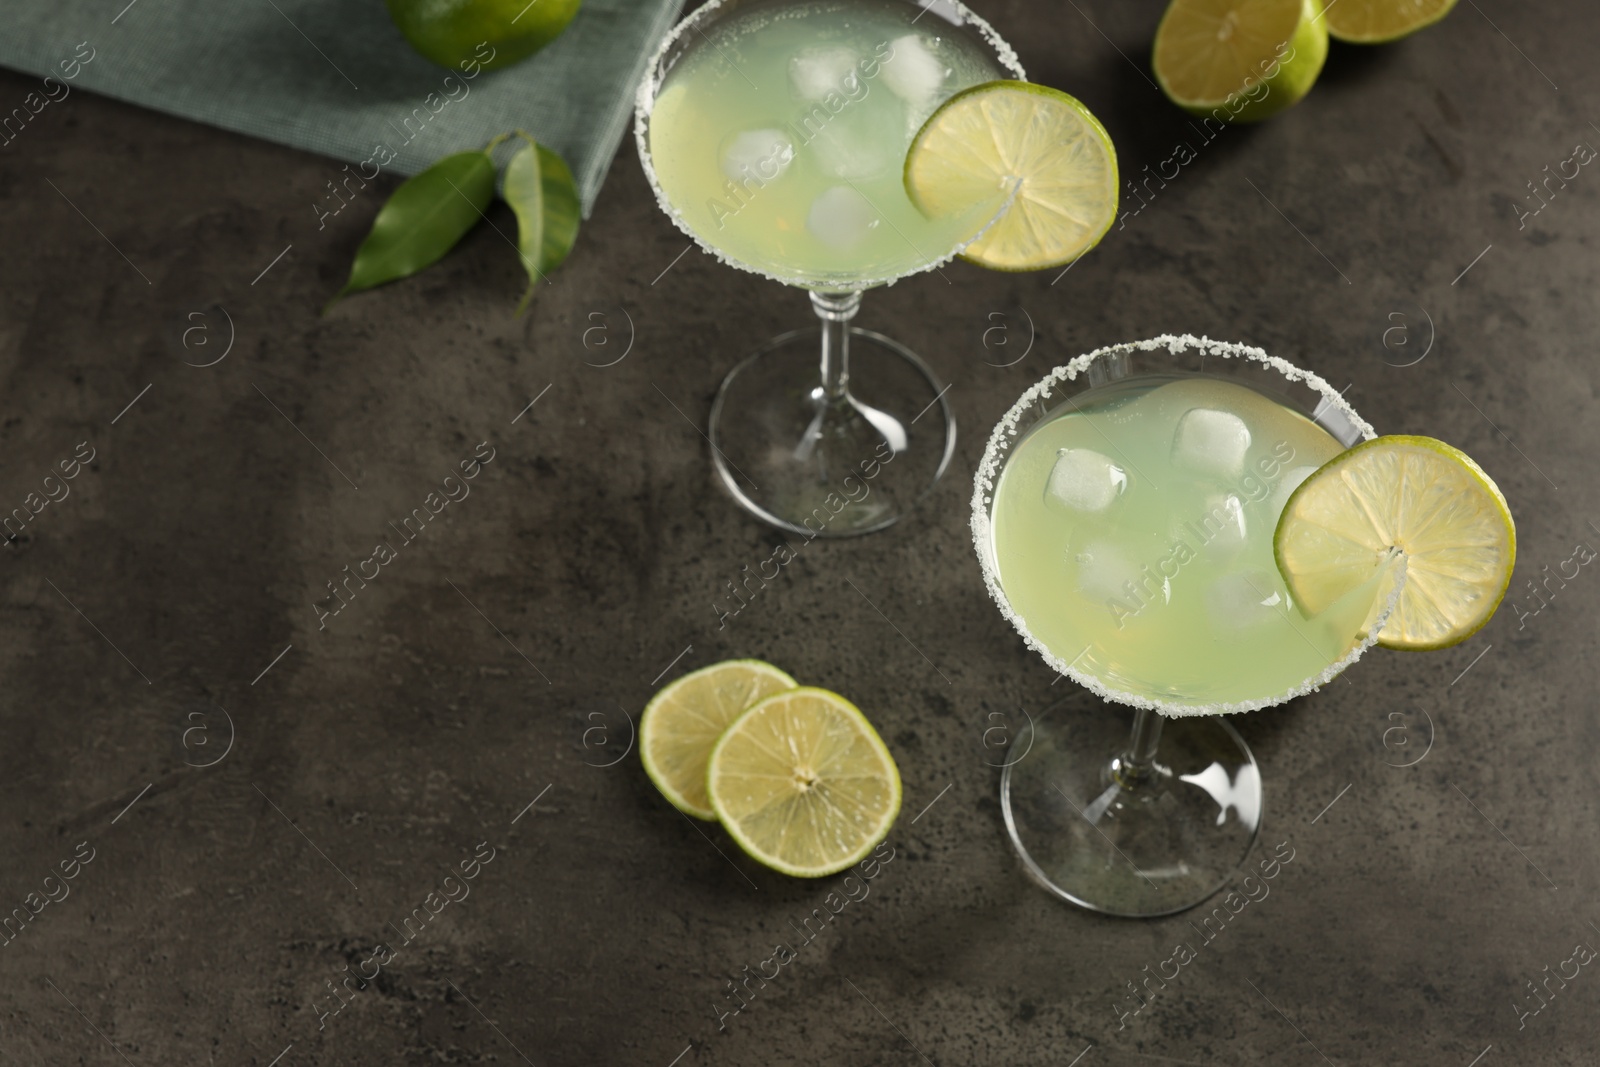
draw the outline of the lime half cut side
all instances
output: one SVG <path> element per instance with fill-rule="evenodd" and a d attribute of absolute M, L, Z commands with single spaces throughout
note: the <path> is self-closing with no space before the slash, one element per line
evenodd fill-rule
<path fill-rule="evenodd" d="M 1118 175 L 1115 149 L 1103 126 L 1083 104 L 1063 92 L 1031 83 L 1007 80 L 984 83 L 955 94 L 930 116 L 914 138 L 905 163 L 904 184 L 911 202 L 929 218 L 956 215 L 1004 194 L 1013 196 L 1008 209 L 960 253 L 963 259 L 988 269 L 1023 271 L 1067 265 L 1097 244 L 1114 221 L 1118 202 Z"/>
<path fill-rule="evenodd" d="M 1347 43 L 1362 44 L 1376 44 L 1394 41 L 1441 20 L 1454 8 L 1457 0 L 1333 0 L 1325 9 L 1327 28 L 1331 36 Z"/>
<path fill-rule="evenodd" d="M 713 806 L 724 827 L 745 852 L 769 868 L 797 877 L 819 877 L 839 872 L 858 862 L 887 835 L 901 805 L 901 780 L 892 756 L 864 715 L 852 703 L 827 690 L 805 687 L 772 695 L 749 709 L 727 729 L 712 752 L 706 786 Z"/>
<path fill-rule="evenodd" d="M 648 777 L 676 808 L 699 819 L 713 821 L 717 818 L 705 790 L 707 765 L 712 749 L 727 726 L 752 705 L 774 693 L 796 688 L 797 682 L 782 670 L 756 659 L 724 661 L 684 675 L 657 692 L 642 713 L 639 731 L 641 760 Z"/>
<path fill-rule="evenodd" d="M 1379 633 L 1378 644 L 1392 649 L 1431 650 L 1458 644 L 1481 628 L 1495 612 L 1509 583 L 1515 559 L 1515 527 L 1506 501 L 1490 477 L 1468 456 L 1442 441 L 1420 436 L 1386 436 L 1364 442 L 1329 461 L 1303 482 L 1287 500 L 1274 536 L 1274 557 L 1291 593 L 1308 613 L 1315 614 L 1368 580 L 1398 552 L 1405 556 L 1405 577 L 1392 613 Z"/>
<path fill-rule="evenodd" d="M 1165 95 L 1190 113 L 1224 122 L 1255 122 L 1269 117 L 1303 99 L 1319 76 L 1328 51 L 1328 32 L 1321 12 L 1326 0 L 1172 0 L 1156 32 L 1151 65 Z"/>

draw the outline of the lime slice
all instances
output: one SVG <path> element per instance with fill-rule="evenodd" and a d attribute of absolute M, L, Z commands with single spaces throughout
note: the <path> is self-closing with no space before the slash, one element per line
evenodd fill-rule
<path fill-rule="evenodd" d="M 684 813 L 711 822 L 717 817 L 705 790 L 707 764 L 713 747 L 728 725 L 750 706 L 775 693 L 796 688 L 796 680 L 774 666 L 756 659 L 726 661 L 703 668 L 673 681 L 657 693 L 643 711 L 639 729 L 641 761 L 648 776 L 667 799 Z"/>
<path fill-rule="evenodd" d="M 1328 31 L 1331 36 L 1348 43 L 1373 44 L 1395 41 L 1442 19 L 1455 7 L 1456 0 L 1334 0 L 1324 11 Z"/>
<path fill-rule="evenodd" d="M 1172 0 L 1157 30 L 1152 57 L 1153 70 L 1164 92 L 1176 104 L 1194 114 L 1226 122 L 1255 122 L 1266 118 L 1298 102 L 1310 90 L 1322 68 L 1328 49 L 1328 33 L 1321 11 L 1324 0 Z"/>
<path fill-rule="evenodd" d="M 1367 579 L 1398 549 L 1406 558 L 1406 577 L 1395 607 L 1377 642 L 1393 649 L 1428 650 L 1456 645 L 1483 627 L 1498 606 L 1510 581 L 1515 557 L 1515 526 L 1505 500 L 1491 478 L 1468 456 L 1444 442 L 1422 436 L 1385 436 L 1358 445 L 1321 466 L 1286 501 L 1274 537 L 1274 557 L 1291 593 L 1308 613 L 1315 614 Z"/>
<path fill-rule="evenodd" d="M 894 760 L 872 726 L 856 707 L 838 695 L 823 689 L 804 687 L 772 695 L 751 708 L 727 729 L 711 754 L 707 782 L 711 802 L 729 835 L 752 857 L 773 869 L 798 877 L 819 877 L 839 872 L 860 860 L 885 837 L 901 806 L 901 783 Z"/>
<path fill-rule="evenodd" d="M 903 181 L 912 203 L 931 218 L 956 214 L 1016 187 L 1011 207 L 961 253 L 964 259 L 988 269 L 1023 271 L 1061 266 L 1074 260 L 1097 244 L 1114 221 L 1118 202 L 1118 175 L 1115 149 L 1103 126 L 1078 100 L 1055 89 L 1019 81 L 995 81 L 974 86 L 951 97 L 923 124 L 908 150 Z"/>

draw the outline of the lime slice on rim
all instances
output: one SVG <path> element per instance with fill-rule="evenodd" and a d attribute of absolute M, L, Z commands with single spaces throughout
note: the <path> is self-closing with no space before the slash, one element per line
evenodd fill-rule
<path fill-rule="evenodd" d="M 1114 221 L 1118 202 L 1118 173 L 1114 146 L 1102 125 L 1078 100 L 1055 89 L 1020 81 L 995 81 L 974 86 L 954 95 L 930 116 L 914 138 L 904 168 L 904 186 L 913 204 L 930 218 L 956 214 L 1015 186 L 1015 197 L 1007 211 L 961 253 L 963 259 L 988 269 L 1023 271 L 1066 265 L 1096 245 Z"/>
<path fill-rule="evenodd" d="M 642 712 L 639 732 L 641 761 L 648 776 L 667 799 L 680 810 L 699 819 L 714 821 L 717 816 L 706 793 L 706 770 L 712 748 L 727 726 L 749 707 L 772 694 L 797 687 L 794 679 L 774 666 L 756 659 L 719 662 L 678 678 L 657 693 Z"/>
<path fill-rule="evenodd" d="M 1453 9 L 1457 0 L 1333 0 L 1324 13 L 1329 34 L 1343 42 L 1359 44 L 1374 44 L 1394 41 L 1441 20 Z"/>
<path fill-rule="evenodd" d="M 1324 0 L 1173 0 L 1163 17 L 1155 37 L 1151 66 L 1163 91 L 1175 103 L 1191 113 L 1225 122 L 1256 122 L 1297 103 L 1310 90 L 1322 68 L 1328 49 L 1328 32 L 1321 12 Z M 1336 0 L 1341 5 L 1355 0 Z"/>
<path fill-rule="evenodd" d="M 1444 442 L 1422 436 L 1385 436 L 1361 443 L 1330 460 L 1297 488 L 1285 504 L 1274 537 L 1274 556 L 1290 592 L 1309 614 L 1316 614 L 1367 579 L 1398 549 L 1406 558 L 1406 578 L 1391 616 L 1379 634 L 1378 644 L 1392 649 L 1431 650 L 1458 644 L 1481 628 L 1495 612 L 1510 581 L 1515 558 L 1515 528 L 1506 501 L 1491 478 L 1468 456 Z"/>
<path fill-rule="evenodd" d="M 820 877 L 842 871 L 860 860 L 886 836 L 901 807 L 901 782 L 894 760 L 866 717 L 849 701 L 825 689 L 802 687 L 768 697 L 748 710 L 727 729 L 711 754 L 706 789 L 726 830 L 747 854 L 767 866 L 794 877 Z"/>

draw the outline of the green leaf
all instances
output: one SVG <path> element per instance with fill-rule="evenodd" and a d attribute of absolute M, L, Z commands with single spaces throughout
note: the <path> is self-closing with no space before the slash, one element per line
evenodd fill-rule
<path fill-rule="evenodd" d="M 443 257 L 481 218 L 493 195 L 496 169 L 487 150 L 472 150 L 444 157 L 399 186 L 377 214 L 370 231 L 357 252 L 347 283 L 323 311 L 345 296 L 415 274 Z"/>
<path fill-rule="evenodd" d="M 526 143 L 515 152 L 505 169 L 502 194 L 518 218 L 518 252 L 529 277 L 528 288 L 517 308 L 518 315 L 524 310 L 534 292 L 534 286 L 564 261 L 573 246 L 579 228 L 580 208 L 578 192 L 570 169 L 557 153 L 540 145 L 526 133 L 517 131 Z"/>

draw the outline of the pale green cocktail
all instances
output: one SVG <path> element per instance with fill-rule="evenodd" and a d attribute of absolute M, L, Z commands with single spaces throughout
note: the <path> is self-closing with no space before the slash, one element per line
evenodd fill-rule
<path fill-rule="evenodd" d="M 648 155 L 670 211 L 701 240 L 737 265 L 812 289 L 839 290 L 882 284 L 942 262 L 980 231 L 1005 202 L 999 187 L 994 201 L 951 218 L 929 219 L 911 205 L 901 178 L 911 138 L 939 105 L 960 89 L 1009 75 L 992 53 L 939 17 L 922 18 L 918 7 L 886 0 L 812 0 L 740 10 L 704 28 L 704 37 L 667 72 L 652 103 Z"/>
<path fill-rule="evenodd" d="M 1287 497 L 1313 471 L 1345 448 L 1310 418 L 1244 385 L 1200 377 L 1141 377 L 1093 391 L 1061 407 L 1014 447 L 994 492 L 992 538 L 1001 587 L 1030 634 L 1058 658 L 1117 692 L 1178 706 L 1251 705 L 1277 702 L 1348 655 L 1363 637 L 1375 589 L 1364 587 L 1318 615 L 1309 616 L 1293 601 L 1273 560 L 1273 533 Z"/>

